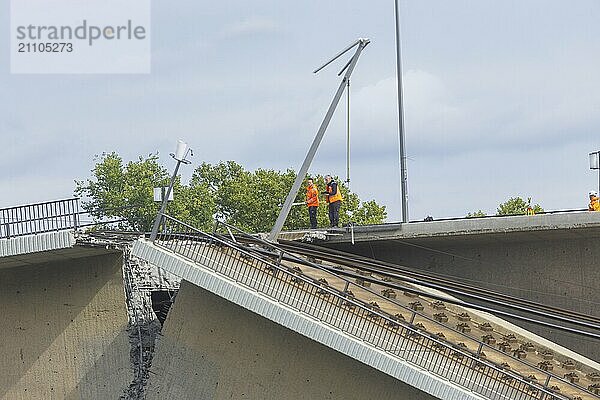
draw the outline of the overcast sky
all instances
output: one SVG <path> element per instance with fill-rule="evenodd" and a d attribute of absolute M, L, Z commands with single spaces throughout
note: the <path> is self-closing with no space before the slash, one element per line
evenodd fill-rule
<path fill-rule="evenodd" d="M 351 188 L 365 200 L 374 199 L 388 207 L 388 221 L 401 220 L 395 74 L 394 1 L 261 0 L 245 1 L 153 1 L 152 6 L 152 73 L 147 75 L 10 75 L 8 0 L 1 0 L 0 23 L 5 39 L 0 42 L 0 194 L 0 207 L 71 197 L 75 180 L 88 177 L 97 153 L 116 151 L 127 160 L 158 151 L 165 166 L 171 171 L 174 162 L 168 155 L 181 137 L 196 151 L 192 165 L 183 167 L 185 179 L 201 161 L 234 160 L 248 168 L 299 168 L 340 80 L 336 75 L 345 59 L 314 76 L 311 71 L 358 37 L 369 37 L 372 42 L 363 53 L 351 81 Z M 587 207 L 587 191 L 598 187 L 598 173 L 589 169 L 588 152 L 600 150 L 600 1 L 503 0 L 499 1 L 401 0 L 402 35 L 410 220 L 459 216 L 480 209 L 493 214 L 498 204 L 512 196 L 530 197 L 547 210 Z M 345 180 L 345 106 L 338 109 L 309 172 L 337 174 Z"/>

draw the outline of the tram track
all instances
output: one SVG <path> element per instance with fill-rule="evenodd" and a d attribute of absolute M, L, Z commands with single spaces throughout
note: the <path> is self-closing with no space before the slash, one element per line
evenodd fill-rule
<path fill-rule="evenodd" d="M 381 276 L 420 285 L 459 296 L 466 297 L 498 306 L 505 307 L 524 312 L 532 313 L 540 316 L 555 319 L 596 330 L 600 330 L 600 318 L 585 314 L 515 297 L 494 291 L 459 282 L 430 272 L 426 273 L 405 267 L 352 254 L 352 258 L 348 258 L 348 254 L 332 249 L 325 249 L 312 245 L 284 240 L 280 240 L 279 245 L 282 249 L 310 257 L 363 271 L 374 273 Z"/>
<path fill-rule="evenodd" d="M 375 260 L 353 254 L 350 260 L 348 254 L 336 250 L 319 248 L 309 244 L 280 240 L 279 246 L 286 250 L 291 251 L 322 260 L 366 271 L 401 280 L 405 277 L 421 280 L 423 284 L 431 283 L 441 285 L 435 289 L 448 288 L 456 292 L 477 296 L 478 300 L 489 301 L 504 306 L 516 305 L 525 308 L 523 311 L 529 311 L 535 309 L 569 318 L 573 318 L 591 323 L 593 328 L 600 329 L 600 318 L 528 300 L 515 297 L 487 289 L 482 289 L 475 286 L 459 282 L 431 272 L 425 273 L 394 264 Z"/>
<path fill-rule="evenodd" d="M 512 296 L 460 282 L 434 273 L 425 273 L 409 268 L 331 249 L 325 249 L 314 245 L 292 241 L 280 240 L 276 246 L 285 252 L 298 254 L 310 259 L 323 261 L 383 277 L 375 283 L 432 298 L 436 298 L 459 305 L 518 319 L 523 321 L 547 326 L 594 338 L 600 340 L 600 318 Z M 527 317 L 472 303 L 464 300 L 466 298 L 505 309 L 515 310 L 519 312 L 586 328 L 588 330 L 582 330 L 554 324 L 541 320 Z M 441 291 L 450 295 L 457 296 L 460 300 L 456 301 L 424 291 L 409 287 L 397 285 L 384 279 L 407 283 Z M 261 239 L 247 236 L 237 238 L 241 242 L 261 245 Z M 357 277 L 347 271 L 337 271 L 348 276 Z M 361 274 L 360 279 L 375 280 Z M 330 269 L 326 266 L 320 265 L 320 267 Z M 274 253 L 270 257 L 278 257 Z M 309 260 L 306 265 L 312 264 Z"/>

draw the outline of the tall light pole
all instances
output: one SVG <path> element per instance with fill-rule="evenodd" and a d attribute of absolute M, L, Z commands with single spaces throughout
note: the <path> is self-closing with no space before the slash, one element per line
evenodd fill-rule
<path fill-rule="evenodd" d="M 600 193 L 600 151 L 595 152 L 589 153 L 589 161 L 590 169 L 598 169 L 599 183 L 598 193 Z"/>
<path fill-rule="evenodd" d="M 401 179 L 401 192 L 402 214 L 402 222 L 407 223 L 409 218 L 408 211 L 408 198 L 407 173 L 405 147 L 404 128 L 403 96 L 402 79 L 401 54 L 400 27 L 400 19 L 399 0 L 395 0 L 395 19 L 396 41 L 396 58 L 397 80 L 398 113 L 399 125 L 399 151 Z"/>
<path fill-rule="evenodd" d="M 170 181 L 170 184 L 163 198 L 161 208 L 155 220 L 150 239 L 153 243 L 157 236 L 158 231 L 162 217 L 166 209 L 167 204 L 176 179 L 179 168 L 181 163 L 188 164 L 191 162 L 185 158 L 189 152 L 192 157 L 193 153 L 192 151 L 185 142 L 179 140 L 177 144 L 176 152 L 169 155 L 177 161 L 175 169 Z"/>

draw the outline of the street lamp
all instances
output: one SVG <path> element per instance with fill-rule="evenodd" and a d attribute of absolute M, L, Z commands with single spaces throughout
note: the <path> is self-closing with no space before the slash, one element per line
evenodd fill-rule
<path fill-rule="evenodd" d="M 600 191 L 600 151 L 595 152 L 589 153 L 589 159 L 590 169 L 597 169 L 599 173 L 599 193 Z"/>
<path fill-rule="evenodd" d="M 171 178 L 170 184 L 163 198 L 161 208 L 155 220 L 150 239 L 153 243 L 155 241 L 162 217 L 166 209 L 167 204 L 172 191 L 177 174 L 181 163 L 188 164 L 192 163 L 190 161 L 185 159 L 188 153 L 193 157 L 193 151 L 188 147 L 187 143 L 183 142 L 182 140 L 178 140 L 176 151 L 175 154 L 171 153 L 170 156 L 176 160 L 177 162 L 174 172 Z"/>

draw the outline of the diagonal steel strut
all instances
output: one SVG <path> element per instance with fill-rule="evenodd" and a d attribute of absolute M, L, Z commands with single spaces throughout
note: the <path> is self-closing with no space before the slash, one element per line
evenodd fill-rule
<path fill-rule="evenodd" d="M 345 74 L 331 103 L 300 169 L 297 175 L 293 185 L 286 199 L 274 226 L 267 239 L 271 241 L 276 241 L 277 237 L 281 231 L 289 213 L 293 202 L 310 166 L 323 137 L 337 106 L 360 55 L 363 49 L 370 43 L 370 39 L 360 38 L 343 50 L 322 66 L 313 72 L 316 73 L 325 67 L 351 49 L 357 47 L 353 56 L 340 73 L 345 70 Z"/>

